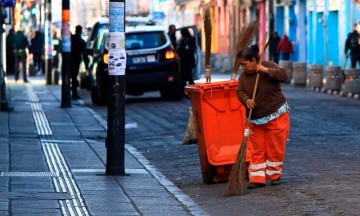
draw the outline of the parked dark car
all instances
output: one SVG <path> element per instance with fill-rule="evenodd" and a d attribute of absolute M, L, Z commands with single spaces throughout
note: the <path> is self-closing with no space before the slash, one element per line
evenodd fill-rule
<path fill-rule="evenodd" d="M 96 38 L 98 38 L 103 30 L 107 30 L 109 27 L 109 19 L 106 17 L 102 17 L 92 26 L 86 42 L 87 51 L 89 55 L 92 55 L 94 50 L 95 42 Z"/>
<path fill-rule="evenodd" d="M 131 95 L 141 95 L 146 92 L 159 90 L 163 99 L 181 100 L 183 95 L 184 90 L 182 89 L 180 77 L 179 58 L 172 45 L 164 27 L 160 26 L 127 26 L 125 31 L 126 67 L 125 73 L 126 75 L 126 94 Z M 98 104 L 107 104 L 108 92 L 108 54 L 107 43 L 109 34 L 106 30 L 101 32 L 96 40 L 93 53 L 93 62 L 91 68 L 91 75 L 92 79 L 91 90 L 93 103 Z"/>

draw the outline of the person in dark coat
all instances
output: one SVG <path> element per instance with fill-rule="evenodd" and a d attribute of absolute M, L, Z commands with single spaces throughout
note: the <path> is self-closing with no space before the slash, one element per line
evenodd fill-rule
<path fill-rule="evenodd" d="M 24 82 L 28 82 L 27 77 L 27 69 L 26 71 L 27 65 L 27 50 L 25 49 L 29 49 L 29 42 L 27 38 L 24 34 L 23 30 L 19 30 L 14 36 L 13 40 L 13 44 L 15 59 L 15 80 L 16 82 L 19 78 L 20 68 L 22 69 L 23 73 L 23 78 Z M 21 62 L 22 67 L 18 66 Z"/>
<path fill-rule="evenodd" d="M 42 68 L 43 62 L 42 57 L 44 54 L 44 39 L 43 35 L 40 31 L 36 31 L 34 36 L 31 40 L 30 43 L 31 43 L 30 47 L 30 51 L 33 56 L 34 65 L 36 72 L 37 70 L 39 74 L 40 73 L 42 72 Z"/>
<path fill-rule="evenodd" d="M 52 66 L 56 71 L 59 67 L 60 58 L 61 46 L 61 41 L 59 37 L 58 36 L 58 32 L 56 31 L 53 32 L 52 43 L 53 47 L 52 54 L 53 59 L 52 64 L 53 64 Z"/>
<path fill-rule="evenodd" d="M 293 47 L 291 42 L 286 34 L 284 34 L 281 40 L 278 45 L 277 50 L 277 51 L 282 53 L 282 56 L 283 60 L 289 60 L 290 58 L 290 54 L 292 54 L 294 52 Z"/>
<path fill-rule="evenodd" d="M 78 77 L 81 61 L 84 61 L 86 70 L 88 70 L 89 59 L 88 58 L 86 48 L 86 42 L 81 38 L 82 30 L 82 26 L 78 25 L 75 28 L 75 32 L 76 33 L 71 36 L 71 72 L 72 99 L 80 99 L 80 98 L 77 91 L 78 84 L 77 75 Z"/>
<path fill-rule="evenodd" d="M 281 39 L 280 38 L 277 32 L 274 32 L 272 35 L 269 46 L 270 60 L 273 61 L 278 64 L 279 60 L 279 53 L 277 49 L 279 43 Z"/>
<path fill-rule="evenodd" d="M 7 67 L 6 73 L 9 74 L 14 74 L 15 72 L 15 57 L 14 53 L 13 40 L 15 33 L 14 29 L 10 29 L 8 34 L 6 37 L 6 69 Z"/>
<path fill-rule="evenodd" d="M 176 26 L 172 24 L 170 25 L 169 25 L 168 29 L 168 33 L 167 33 L 170 38 L 172 44 L 175 50 L 176 48 Z"/>
<path fill-rule="evenodd" d="M 181 78 L 182 82 L 182 86 L 185 87 L 187 81 L 190 85 L 195 83 L 192 77 L 192 73 L 195 65 L 195 48 L 196 44 L 195 40 L 187 28 L 181 30 L 181 33 L 182 37 L 180 40 L 179 49 L 178 47 L 177 52 L 180 58 Z"/>
<path fill-rule="evenodd" d="M 354 68 L 356 68 L 358 62 L 360 62 L 360 43 L 359 45 L 360 36 L 358 32 L 357 31 L 357 24 L 354 24 L 353 27 L 353 31 L 350 33 L 349 33 L 345 43 L 345 57 L 347 60 L 348 56 L 348 51 L 350 50 L 351 67 Z"/>

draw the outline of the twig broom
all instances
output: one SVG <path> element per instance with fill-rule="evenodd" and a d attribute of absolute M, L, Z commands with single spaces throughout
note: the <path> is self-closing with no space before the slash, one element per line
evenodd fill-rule
<path fill-rule="evenodd" d="M 253 109 L 250 109 L 247 119 L 246 127 L 244 133 L 244 137 L 235 162 L 230 173 L 228 182 L 226 190 L 224 195 L 227 196 L 242 195 L 246 193 L 246 158 L 247 140 L 250 133 L 250 127 L 249 129 L 250 121 Z M 254 89 L 252 97 L 252 100 L 255 100 L 258 82 L 259 77 L 259 73 L 257 73 L 256 78 Z M 259 57 L 260 64 L 261 63 L 263 54 L 264 54 L 265 50 L 269 44 L 269 40 L 263 45 L 263 49 Z M 264 42 L 267 38 L 266 34 Z"/>
<path fill-rule="evenodd" d="M 204 20 L 205 46 L 205 73 L 206 83 L 210 83 L 211 81 L 211 67 L 210 63 L 211 51 L 211 45 L 212 29 L 211 12 L 209 8 L 205 10 L 205 11 L 203 19 Z"/>
<path fill-rule="evenodd" d="M 249 46 L 250 43 L 257 32 L 257 31 L 259 27 L 259 20 L 257 19 L 249 23 L 243 27 L 242 28 L 239 35 L 237 45 L 236 44 L 234 63 L 233 69 L 231 75 L 231 80 L 235 80 L 236 74 L 239 68 L 240 64 L 238 57 L 237 59 L 237 54 L 243 49 Z"/>

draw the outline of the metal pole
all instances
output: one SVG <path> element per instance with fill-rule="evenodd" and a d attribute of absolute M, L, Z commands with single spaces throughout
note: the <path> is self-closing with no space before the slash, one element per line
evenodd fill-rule
<path fill-rule="evenodd" d="M 4 31 L 3 27 L 4 21 L 2 14 L 2 2 L 0 2 L 0 110 L 3 111 L 13 111 L 13 108 L 8 106 L 8 103 L 6 97 L 6 92 L 5 73 L 3 66 L 3 56 L 2 56 L 4 52 L 3 51 L 3 35 Z"/>
<path fill-rule="evenodd" d="M 3 19 L 1 15 L 0 20 L 0 65 L 1 63 L 0 72 L 0 109 L 2 112 L 3 108 L 3 103 L 5 109 L 6 103 L 5 84 L 4 73 L 3 69 L 2 52 L 3 54 L 2 45 L 3 27 Z M 2 10 L 2 3 L 0 3 L 0 13 Z"/>
<path fill-rule="evenodd" d="M 47 0 L 46 3 L 45 10 L 46 16 L 45 14 L 46 19 L 45 24 L 45 67 L 46 83 L 47 85 L 51 85 L 52 83 L 52 36 L 51 25 L 52 21 L 51 6 L 51 0 Z"/>
<path fill-rule="evenodd" d="M 70 92 L 70 78 L 71 66 L 70 68 L 71 60 L 71 44 L 70 21 L 70 0 L 63 0 L 62 3 L 62 27 L 61 31 L 62 39 L 61 43 L 62 47 L 62 78 L 61 101 L 61 106 L 62 108 L 66 108 L 71 107 Z"/>
<path fill-rule="evenodd" d="M 328 57 L 328 45 L 329 40 L 328 35 L 328 25 L 329 7 L 329 1 L 327 0 L 325 0 L 324 11 L 323 18 L 322 16 L 322 21 L 324 33 L 324 60 L 323 65 L 327 65 L 331 66 Z"/>
<path fill-rule="evenodd" d="M 108 80 L 109 101 L 108 102 L 108 125 L 106 145 L 107 149 L 106 168 L 106 175 L 125 175 L 124 158 L 125 160 L 125 71 L 126 65 L 124 22 L 125 24 L 125 0 L 110 0 L 109 5 L 109 20 L 110 24 L 109 31 L 109 65 L 120 65 L 122 66 L 109 66 L 108 69 L 109 73 Z M 115 58 L 122 64 L 117 64 L 115 63 Z"/>

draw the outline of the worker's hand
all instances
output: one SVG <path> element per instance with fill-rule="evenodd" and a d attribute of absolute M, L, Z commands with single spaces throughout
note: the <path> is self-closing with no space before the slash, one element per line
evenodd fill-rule
<path fill-rule="evenodd" d="M 250 99 L 248 99 L 247 98 L 246 103 L 247 108 L 252 109 L 254 108 L 256 104 L 254 100 Z"/>
<path fill-rule="evenodd" d="M 345 59 L 349 58 L 348 57 L 347 53 L 346 55 L 345 53 Z"/>

